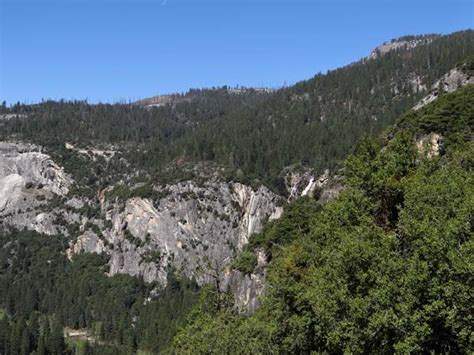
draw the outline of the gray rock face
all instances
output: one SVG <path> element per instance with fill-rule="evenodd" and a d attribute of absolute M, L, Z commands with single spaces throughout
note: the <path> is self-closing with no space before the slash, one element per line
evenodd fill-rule
<path fill-rule="evenodd" d="M 381 45 L 375 48 L 367 58 L 368 59 L 375 59 L 385 55 L 391 51 L 402 49 L 411 49 L 417 47 L 417 46 L 431 43 L 437 36 L 423 36 L 425 37 L 410 39 L 398 39 L 385 42 Z"/>
<path fill-rule="evenodd" d="M 258 250 L 257 252 L 258 262 L 253 274 L 245 275 L 237 270 L 227 270 L 224 280 L 224 288 L 230 290 L 235 297 L 235 307 L 239 312 L 247 314 L 253 314 L 260 305 L 260 298 L 264 292 L 265 286 L 266 268 L 268 264 L 266 256 L 263 250 Z"/>
<path fill-rule="evenodd" d="M 416 104 L 413 109 L 418 110 L 436 99 L 439 95 L 441 91 L 448 93 L 453 92 L 459 88 L 466 85 L 470 84 L 474 84 L 474 78 L 469 75 L 461 70 L 457 69 L 452 69 L 433 85 L 431 89 L 431 92 Z"/>
<path fill-rule="evenodd" d="M 43 213 L 37 209 L 47 202 L 44 202 L 55 195 L 66 195 L 73 180 L 65 174 L 62 168 L 55 164 L 48 155 L 41 153 L 40 147 L 28 144 L 0 142 L 0 222 L 19 228 L 26 228 L 47 234 L 53 234 L 59 231 L 53 223 L 54 217 L 49 213 Z"/>
<path fill-rule="evenodd" d="M 20 175 L 16 174 L 10 174 L 3 177 L 0 181 L 0 211 L 6 211 L 11 210 L 13 206 L 17 205 L 22 194 L 22 190 L 24 186 L 24 179 Z"/>
<path fill-rule="evenodd" d="M 193 180 L 165 186 L 169 194 L 154 205 L 151 200 L 140 198 L 130 198 L 125 203 L 103 200 L 102 209 L 112 228 L 103 230 L 101 236 L 88 230 L 82 234 L 70 248 L 70 255 L 81 251 L 92 252 L 104 252 L 110 255 L 110 274 L 125 273 L 136 276 L 142 276 L 146 282 L 158 281 L 162 286 L 166 285 L 168 271 L 175 270 L 196 281 L 200 285 L 217 281 L 223 288 L 230 288 L 235 295 L 239 308 L 256 307 L 257 297 L 263 290 L 263 275 L 244 276 L 237 272 L 229 271 L 229 264 L 247 242 L 250 235 L 261 231 L 265 221 L 279 217 L 283 211 L 281 207 L 277 207 L 278 196 L 262 185 L 256 192 L 249 186 L 233 182 L 229 183 L 211 179 L 198 186 Z"/>
<path fill-rule="evenodd" d="M 40 147 L 28 144 L 0 142 L 0 179 L 16 176 L 16 181 L 22 180 L 25 185 L 29 183 L 33 186 L 42 188 L 58 195 L 64 195 L 68 193 L 72 180 L 62 171 L 64 170 L 54 163 L 50 156 L 42 153 Z"/>

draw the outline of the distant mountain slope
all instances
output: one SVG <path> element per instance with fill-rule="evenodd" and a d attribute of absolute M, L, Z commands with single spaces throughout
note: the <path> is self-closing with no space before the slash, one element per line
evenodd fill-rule
<path fill-rule="evenodd" d="M 202 98 L 201 93 L 207 91 L 209 92 L 218 90 L 220 89 L 197 90 L 191 90 L 184 94 L 171 94 L 159 95 L 147 98 L 142 99 L 136 102 L 136 104 L 142 106 L 150 108 L 153 107 L 160 107 L 168 105 L 175 105 L 179 103 L 184 101 L 189 102 L 194 100 L 198 100 Z M 256 88 L 234 87 L 235 88 L 228 87 L 224 87 L 219 90 L 221 90 L 226 91 L 231 94 L 244 94 L 249 92 L 254 93 L 270 93 L 276 90 L 268 88 Z"/>
<path fill-rule="evenodd" d="M 375 48 L 368 57 L 368 59 L 375 59 L 386 54 L 391 51 L 394 51 L 402 49 L 411 49 L 417 46 L 431 43 L 435 39 L 440 37 L 440 35 L 432 34 L 433 35 L 410 36 L 405 36 L 398 38 L 385 42 L 381 45 Z"/>
<path fill-rule="evenodd" d="M 234 95 L 225 88 L 210 90 L 196 90 L 183 97 L 193 96 L 193 100 L 179 100 L 175 104 L 149 109 L 143 109 L 134 105 L 89 105 L 83 102 L 48 102 L 31 106 L 16 105 L 6 113 L 28 115 L 27 119 L 10 119 L 2 122 L 1 138 L 15 137 L 37 143 L 55 150 L 69 142 L 83 146 L 102 144 L 124 145 L 123 153 L 136 168 L 153 172 L 183 161 L 213 161 L 230 168 L 238 176 L 251 180 L 256 178 L 283 193 L 282 169 L 290 165 L 299 164 L 320 171 L 328 167 L 334 167 L 353 147 L 356 140 L 365 134 L 375 134 L 394 121 L 397 116 L 412 106 L 427 93 L 432 84 L 461 61 L 474 53 L 474 32 L 470 30 L 443 36 L 436 36 L 415 46 L 401 46 L 371 60 L 363 60 L 272 93 L 250 90 Z"/>
<path fill-rule="evenodd" d="M 171 152 L 171 156 L 184 156 L 192 159 L 203 160 L 210 159 L 243 171 L 248 177 L 264 179 L 266 183 L 275 187 L 283 185 L 280 176 L 282 168 L 294 164 L 301 164 L 321 171 L 336 164 L 353 148 L 355 140 L 365 134 L 375 134 L 394 121 L 397 116 L 411 107 L 428 92 L 433 84 L 459 62 L 474 54 L 474 31 L 465 31 L 446 36 L 406 37 L 406 41 L 419 40 L 416 45 L 400 46 L 372 60 L 364 60 L 299 83 L 294 86 L 277 91 L 252 107 L 231 111 L 217 119 L 209 120 L 175 140 Z"/>

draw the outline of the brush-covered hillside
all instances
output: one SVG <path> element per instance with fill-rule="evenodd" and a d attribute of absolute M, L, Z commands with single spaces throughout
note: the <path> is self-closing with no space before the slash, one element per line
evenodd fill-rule
<path fill-rule="evenodd" d="M 344 169 L 347 188 L 337 199 L 322 207 L 313 200 L 302 198 L 288 208 L 280 219 L 267 225 L 261 234 L 254 235 L 236 263 L 243 271 L 252 272 L 257 260 L 252 257 L 254 250 L 263 250 L 271 259 L 262 307 L 251 317 L 236 314 L 226 295 L 209 289 L 201 294 L 201 300 L 189 318 L 187 326 L 179 332 L 174 341 L 175 353 L 185 354 L 226 353 L 254 354 L 365 353 L 413 353 L 422 352 L 445 353 L 471 353 L 474 349 L 473 283 L 474 265 L 474 140 L 474 86 L 470 85 L 453 93 L 444 95 L 418 111 L 410 111 L 399 118 L 394 126 L 377 139 L 362 139 L 354 153 L 345 160 Z"/>

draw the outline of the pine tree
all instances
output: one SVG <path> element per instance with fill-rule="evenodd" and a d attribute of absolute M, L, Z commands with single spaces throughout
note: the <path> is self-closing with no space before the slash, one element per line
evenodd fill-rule
<path fill-rule="evenodd" d="M 62 354 L 65 349 L 64 335 L 63 330 L 62 324 L 54 316 L 51 321 L 51 332 L 49 336 L 48 345 L 48 349 L 51 354 L 58 355 Z"/>

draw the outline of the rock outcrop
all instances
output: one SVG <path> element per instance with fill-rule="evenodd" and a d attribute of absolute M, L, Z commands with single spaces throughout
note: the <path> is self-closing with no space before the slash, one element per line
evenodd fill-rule
<path fill-rule="evenodd" d="M 254 313 L 260 304 L 260 296 L 263 294 L 265 287 L 266 268 L 268 264 L 267 257 L 263 250 L 257 250 L 257 265 L 253 273 L 248 276 L 237 270 L 227 270 L 224 279 L 224 288 L 231 291 L 235 298 L 235 306 L 238 311 L 242 313 L 250 314 Z"/>
<path fill-rule="evenodd" d="M 419 154 L 429 159 L 432 159 L 439 156 L 443 149 L 443 137 L 439 134 L 435 133 L 431 133 L 422 137 L 416 141 L 416 146 Z"/>
<path fill-rule="evenodd" d="M 67 194 L 72 183 L 72 179 L 52 160 L 50 156 L 41 152 L 41 148 L 35 145 L 19 143 L 0 142 L 0 224 L 8 225 L 17 228 L 26 228 L 47 234 L 54 234 L 60 231 L 53 223 L 55 218 L 50 212 L 46 213 L 42 212 L 40 207 L 46 205 L 48 200 L 55 196 L 63 196 Z"/>
<path fill-rule="evenodd" d="M 288 200 L 292 201 L 303 195 L 311 195 L 311 191 L 314 184 L 315 179 L 313 171 L 310 169 L 294 169 L 290 167 L 283 172 L 286 188 L 288 192 Z"/>
<path fill-rule="evenodd" d="M 403 49 L 411 49 L 416 47 L 420 45 L 430 44 L 435 38 L 440 37 L 436 35 L 428 35 L 430 36 L 410 37 L 402 37 L 398 39 L 394 39 L 390 41 L 385 42 L 381 45 L 375 48 L 366 59 L 375 59 L 385 55 L 392 51 Z"/>
<path fill-rule="evenodd" d="M 58 195 L 64 195 L 68 193 L 72 181 L 56 163 L 52 160 L 50 156 L 41 152 L 41 148 L 35 145 L 29 144 L 0 142 L 0 178 L 2 179 L 13 175 L 22 180 L 25 186 L 30 186 L 46 190 Z"/>
<path fill-rule="evenodd" d="M 300 197 L 306 196 L 313 197 L 320 199 L 324 202 L 333 198 L 342 190 L 342 184 L 340 184 L 339 177 L 335 176 L 331 176 L 330 172 L 327 168 L 320 176 L 315 176 L 314 172 L 309 169 L 301 169 L 288 172 L 286 172 L 285 178 L 285 182 L 289 197 L 288 196 L 288 201 L 292 201 Z"/>
<path fill-rule="evenodd" d="M 430 93 L 417 103 L 413 108 L 414 110 L 418 110 L 436 99 L 442 93 L 448 93 L 453 92 L 459 88 L 466 85 L 470 84 L 474 84 L 474 76 L 472 76 L 466 71 L 462 70 L 462 68 L 456 68 L 451 70 L 446 74 L 432 86 Z"/>

